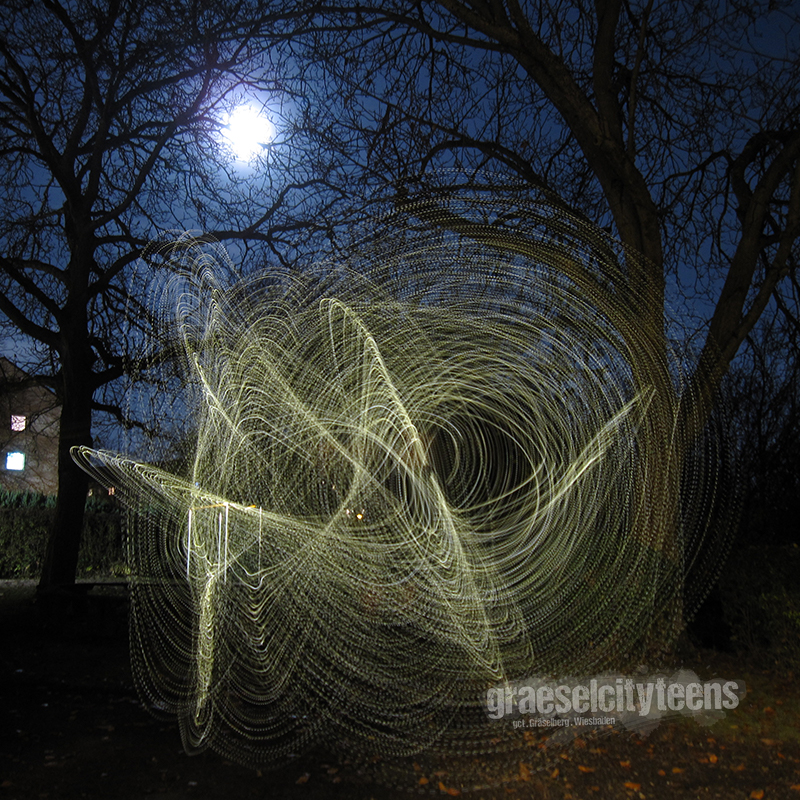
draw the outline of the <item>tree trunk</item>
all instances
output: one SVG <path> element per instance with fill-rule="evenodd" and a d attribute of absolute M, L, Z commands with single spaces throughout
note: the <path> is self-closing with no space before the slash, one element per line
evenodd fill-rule
<path fill-rule="evenodd" d="M 54 517 L 48 540 L 38 591 L 42 592 L 74 584 L 75 580 L 88 486 L 88 477 L 71 459 L 70 448 L 79 445 L 92 446 L 91 425 L 92 374 L 90 366 L 83 371 L 78 365 L 70 363 L 71 359 L 65 357 L 62 368 L 63 392 L 58 453 L 58 493 Z"/>

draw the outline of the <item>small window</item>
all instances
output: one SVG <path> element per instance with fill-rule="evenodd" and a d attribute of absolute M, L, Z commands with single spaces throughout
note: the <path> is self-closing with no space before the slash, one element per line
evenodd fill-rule
<path fill-rule="evenodd" d="M 11 430 L 17 432 L 26 430 L 27 422 L 26 416 L 22 415 L 11 415 Z"/>
<path fill-rule="evenodd" d="M 6 458 L 6 469 L 11 470 L 20 471 L 25 469 L 25 455 L 21 452 L 8 452 Z"/>

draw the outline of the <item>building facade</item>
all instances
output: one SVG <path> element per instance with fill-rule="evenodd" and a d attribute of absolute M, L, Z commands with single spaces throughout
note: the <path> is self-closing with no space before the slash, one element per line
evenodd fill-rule
<path fill-rule="evenodd" d="M 37 492 L 45 494 L 56 494 L 58 486 L 57 462 L 60 410 L 56 397 L 49 388 L 32 382 L 29 376 L 6 358 L 0 357 L 0 477 L 0 485 L 7 490 Z"/>

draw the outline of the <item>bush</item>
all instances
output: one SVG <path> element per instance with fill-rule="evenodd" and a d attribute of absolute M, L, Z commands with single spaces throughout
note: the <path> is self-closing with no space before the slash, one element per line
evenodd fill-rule
<path fill-rule="evenodd" d="M 726 620 L 733 630 L 732 638 L 737 649 L 754 654 L 768 652 L 771 659 L 781 661 L 787 666 L 800 666 L 800 587 L 796 578 L 800 571 L 800 547 L 796 544 L 781 546 L 748 547 L 733 553 L 721 580 L 720 585 Z"/>
<path fill-rule="evenodd" d="M 55 498 L 37 494 L 0 490 L 0 578 L 35 578 L 39 576 L 54 512 Z M 125 568 L 122 535 L 121 513 L 114 503 L 104 498 L 88 498 L 77 571 L 78 579 L 89 575 L 108 576 L 125 574 Z"/>
<path fill-rule="evenodd" d="M 33 492 L 24 492 L 11 490 L 0 488 L 0 509 L 37 508 L 53 508 L 55 505 L 56 497 L 53 495 L 45 495 Z"/>
<path fill-rule="evenodd" d="M 107 511 L 87 508 L 78 562 L 77 573 L 79 577 L 87 573 L 107 575 L 123 575 L 127 573 L 125 563 L 122 528 L 122 516 L 119 510 Z"/>

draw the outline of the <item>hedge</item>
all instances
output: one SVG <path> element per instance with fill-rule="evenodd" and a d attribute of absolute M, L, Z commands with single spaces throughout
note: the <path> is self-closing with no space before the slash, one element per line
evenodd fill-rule
<path fill-rule="evenodd" d="M 48 534 L 54 513 L 55 497 L 37 494 L 0 490 L 0 578 L 38 578 L 44 557 Z M 105 576 L 118 576 L 126 574 L 123 550 L 121 515 L 117 504 L 111 499 L 92 497 L 88 499 L 77 571 L 78 579 L 93 575 Z"/>
<path fill-rule="evenodd" d="M 725 621 L 731 628 L 733 642 L 739 652 L 765 655 L 788 668 L 800 667 L 800 549 L 800 545 L 794 544 L 772 546 L 758 545 L 735 549 L 728 562 L 719 583 Z"/>

